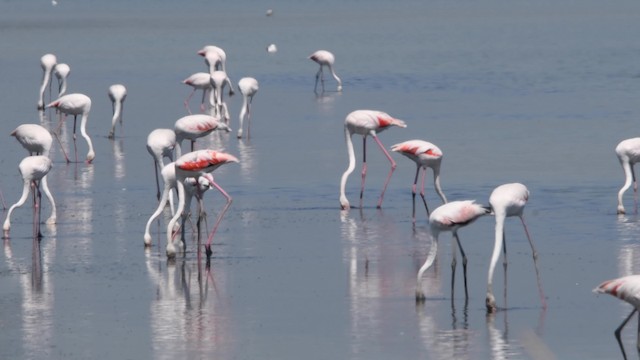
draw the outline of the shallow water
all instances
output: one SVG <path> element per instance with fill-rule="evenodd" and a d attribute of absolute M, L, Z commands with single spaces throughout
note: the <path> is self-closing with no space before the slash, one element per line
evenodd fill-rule
<path fill-rule="evenodd" d="M 40 244 L 31 238 L 31 210 L 26 206 L 16 211 L 0 264 L 0 358 L 50 359 L 233 358 L 327 359 L 450 358 L 616 358 L 620 354 L 612 332 L 631 310 L 628 304 L 590 291 L 603 280 L 637 272 L 639 222 L 630 191 L 624 200 L 630 215 L 615 216 L 616 193 L 624 180 L 613 150 L 621 139 L 636 136 L 640 74 L 637 65 L 638 3 L 629 1 L 601 2 L 568 1 L 525 4 L 498 0 L 445 2 L 322 1 L 270 3 L 275 15 L 266 18 L 267 5 L 257 1 L 214 4 L 207 2 L 60 2 L 54 7 L 47 2 L 0 2 L 0 105 L 3 109 L 0 187 L 9 205 L 18 199 L 22 186 L 16 166 L 26 153 L 9 134 L 20 123 L 58 124 L 54 113 L 48 110 L 41 119 L 35 108 L 41 79 L 39 57 L 50 51 L 70 65 L 69 92 L 82 92 L 94 99 L 88 127 L 98 154 L 93 164 L 66 164 L 56 143 L 49 183 L 58 205 L 58 224 L 44 227 Z M 154 247 L 143 249 L 143 227 L 156 205 L 152 161 L 145 148 L 146 135 L 155 128 L 168 127 L 187 112 L 182 104 L 190 90 L 179 81 L 206 68 L 195 52 L 208 43 L 226 49 L 228 73 L 234 83 L 243 76 L 257 77 L 261 87 L 253 102 L 252 139 L 237 140 L 234 133 L 209 135 L 198 147 L 214 147 L 238 156 L 241 163 L 218 168 L 215 178 L 234 199 L 217 235 L 210 267 L 198 255 L 196 242 L 189 237 L 187 254 L 171 264 L 166 261 L 164 231 L 169 212 L 153 227 Z M 430 236 L 424 210 L 418 206 L 418 222 L 412 226 L 410 187 L 416 167 L 405 158 L 392 153 L 398 164 L 381 211 L 374 207 L 389 164 L 371 141 L 364 207 L 341 213 L 338 202 L 338 181 L 347 164 L 343 132 L 344 117 L 351 111 L 364 108 L 380 109 L 408 122 L 408 129 L 392 128 L 379 136 L 386 146 L 415 137 L 431 141 L 444 150 L 442 184 L 448 199 L 475 199 L 484 204 L 495 185 L 515 181 L 524 182 L 532 193 L 525 215 L 539 254 L 539 263 L 548 309 L 541 310 L 529 246 L 517 219 L 507 221 L 508 257 L 506 301 L 503 294 L 504 272 L 499 264 L 493 284 L 497 300 L 507 310 L 488 317 L 484 308 L 487 270 L 493 242 L 493 219 L 487 216 L 459 232 L 469 260 L 469 302 L 465 305 L 459 268 L 452 298 L 449 235 L 442 236 L 436 268 L 425 273 L 426 303 L 415 306 L 415 276 L 430 247 Z M 333 51 L 345 91 L 313 94 L 315 64 L 305 58 L 320 47 Z M 125 83 L 129 93 L 124 108 L 124 130 L 117 129 L 115 141 L 107 139 L 112 112 L 106 89 L 113 83 Z M 210 228 L 225 199 L 211 190 L 205 197 Z M 73 152 L 72 119 L 67 119 L 60 135 L 65 150 Z M 349 200 L 357 205 L 359 164 L 348 184 Z M 228 100 L 235 131 L 241 100 L 239 94 Z M 635 358 L 633 329 L 622 334 L 628 352 Z M 431 209 L 440 204 L 429 181 L 426 192 Z M 86 143 L 78 137 L 79 157 L 87 153 Z M 280 51 L 269 55 L 264 47 L 274 42 Z"/>

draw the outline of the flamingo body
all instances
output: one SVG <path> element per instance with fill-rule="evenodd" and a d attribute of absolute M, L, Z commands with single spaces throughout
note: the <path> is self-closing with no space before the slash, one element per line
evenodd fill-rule
<path fill-rule="evenodd" d="M 173 152 L 176 145 L 176 136 L 174 130 L 160 128 L 152 131 L 148 136 L 146 146 L 149 154 L 153 157 L 157 188 L 157 198 L 160 199 L 160 190 L 158 174 L 164 167 L 164 163 L 163 159 L 166 158 L 173 162 Z"/>
<path fill-rule="evenodd" d="M 233 86 L 226 72 L 219 70 L 215 70 L 210 77 L 210 83 L 212 90 L 210 94 L 210 105 L 214 110 L 214 115 L 222 118 L 227 125 L 230 117 L 227 106 L 223 99 L 223 95 L 224 87 L 228 85 L 229 87 L 229 97 L 234 94 Z"/>
<path fill-rule="evenodd" d="M 624 194 L 633 183 L 635 206 L 637 212 L 637 193 L 638 187 L 634 169 L 635 164 L 640 161 L 640 137 L 636 138 L 632 138 L 621 141 L 616 147 L 615 150 L 617 156 L 623 169 L 625 176 L 625 183 L 619 191 L 618 194 L 618 199 L 617 214 L 625 214 L 625 210 L 622 199 Z"/>
<path fill-rule="evenodd" d="M 324 84 L 323 67 L 327 67 L 338 84 L 337 87 L 337 91 L 342 91 L 342 82 L 336 73 L 333 67 L 335 60 L 335 56 L 330 52 L 326 50 L 317 50 L 308 57 L 310 59 L 315 62 L 319 65 L 319 69 L 316 74 L 316 78 L 314 90 L 318 88 L 317 87 L 318 81 L 320 81 L 322 86 L 322 90 L 324 91 Z"/>
<path fill-rule="evenodd" d="M 241 138 L 243 134 L 243 123 L 246 116 L 248 123 L 248 133 L 250 134 L 251 105 L 253 97 L 259 89 L 258 81 L 254 78 L 250 77 L 243 77 L 238 83 L 238 88 L 243 97 L 243 102 L 239 117 L 239 127 L 237 137 Z"/>
<path fill-rule="evenodd" d="M 43 72 L 43 77 L 42 82 L 39 93 L 39 98 L 37 106 L 39 110 L 44 109 L 44 93 L 47 87 L 50 83 L 52 73 L 55 66 L 56 66 L 57 60 L 56 56 L 53 54 L 46 54 L 41 57 L 40 61 Z"/>
<path fill-rule="evenodd" d="M 125 100 L 127 95 L 127 91 L 125 86 L 121 84 L 115 84 L 110 86 L 108 91 L 108 95 L 112 103 L 113 109 L 112 125 L 108 137 L 113 138 L 114 136 L 116 124 L 119 121 L 122 125 L 122 118 L 123 104 Z"/>
<path fill-rule="evenodd" d="M 85 160 L 90 164 L 95 157 L 95 154 L 91 139 L 86 131 L 86 125 L 91 107 L 91 99 L 86 95 L 78 93 L 64 95 L 46 106 L 47 108 L 54 107 L 60 110 L 63 114 L 74 115 L 74 141 L 75 139 L 76 116 L 80 115 L 82 116 L 80 130 L 88 145 L 89 149 Z M 76 153 L 76 159 L 77 157 L 77 151 Z"/>
<path fill-rule="evenodd" d="M 15 137 L 18 142 L 28 151 L 30 155 L 43 155 L 48 156 L 53 142 L 53 138 L 48 130 L 42 126 L 37 124 L 22 124 L 12 131 L 10 135 Z"/>
<path fill-rule="evenodd" d="M 228 132 L 232 130 L 225 124 L 215 117 L 203 114 L 196 114 L 183 117 L 175 121 L 174 129 L 176 137 L 176 155 L 177 157 L 181 156 L 181 142 L 186 139 L 192 141 L 192 151 L 196 139 L 207 135 L 216 130 Z"/>
<path fill-rule="evenodd" d="M 191 115 L 191 111 L 189 107 L 189 100 L 197 90 L 202 90 L 202 98 L 200 108 L 201 112 L 205 110 L 205 99 L 207 94 L 211 89 L 211 82 L 210 84 L 211 74 L 203 72 L 199 72 L 191 75 L 182 81 L 183 84 L 190 86 L 193 88 L 192 90 L 184 102 L 186 108 Z"/>
<path fill-rule="evenodd" d="M 216 46 L 210 45 L 207 45 L 197 52 L 197 54 L 205 58 L 205 63 L 208 67 L 211 75 L 214 71 L 219 69 L 225 72 L 226 58 L 226 52 L 221 48 Z"/>

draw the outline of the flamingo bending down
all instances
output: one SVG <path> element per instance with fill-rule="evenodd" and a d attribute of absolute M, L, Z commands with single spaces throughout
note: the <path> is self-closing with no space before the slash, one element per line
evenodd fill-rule
<path fill-rule="evenodd" d="M 426 260 L 420 269 L 417 275 L 416 301 L 420 302 L 425 300 L 425 296 L 423 292 L 421 283 L 423 274 L 433 263 L 437 254 L 437 248 L 439 233 L 446 231 L 450 231 L 455 242 L 452 242 L 452 294 L 454 289 L 455 271 L 457 262 L 456 257 L 456 243 L 460 250 L 463 260 L 463 268 L 465 287 L 465 298 L 468 298 L 467 281 L 467 258 L 461 245 L 457 232 L 460 228 L 470 224 L 480 217 L 490 213 L 490 208 L 478 204 L 471 200 L 464 200 L 462 201 L 453 201 L 442 205 L 434 210 L 431 214 L 429 218 L 432 240 L 431 248 Z"/>
<path fill-rule="evenodd" d="M 175 163 L 176 179 L 178 191 L 178 207 L 175 214 L 167 226 L 167 244 L 166 253 L 169 258 L 175 257 L 176 249 L 174 244 L 172 231 L 177 220 L 185 210 L 185 191 L 184 182 L 186 178 L 190 177 L 197 178 L 213 171 L 222 165 L 230 163 L 237 163 L 238 159 L 232 155 L 214 150 L 207 149 L 191 152 L 184 155 L 177 159 Z M 210 184 L 220 191 L 222 195 L 226 198 L 226 204 L 219 214 L 215 224 L 209 236 L 205 247 L 208 258 L 211 253 L 211 244 L 216 231 L 222 218 L 230 206 L 232 199 L 211 177 Z"/>
<path fill-rule="evenodd" d="M 507 264 L 506 255 L 506 249 L 504 225 L 506 217 L 516 216 L 520 218 L 526 235 L 531 247 L 540 297 L 544 308 L 546 308 L 546 304 L 537 265 L 537 252 L 531 238 L 525 222 L 523 212 L 529 197 L 529 192 L 525 185 L 518 183 L 510 183 L 498 186 L 493 191 L 490 196 L 489 202 L 496 219 L 495 232 L 495 242 L 490 264 L 488 275 L 488 282 L 486 300 L 487 312 L 493 312 L 497 310 L 496 305 L 495 298 L 492 291 L 492 285 L 493 273 L 502 248 L 504 254 L 503 265 L 506 269 Z"/>
<path fill-rule="evenodd" d="M 121 84 L 115 84 L 110 86 L 108 91 L 108 95 L 112 103 L 113 112 L 112 123 L 111 129 L 108 136 L 110 139 L 114 138 L 114 135 L 116 124 L 119 120 L 121 127 L 123 122 L 122 118 L 123 104 L 125 100 L 127 95 L 127 91 L 125 86 Z"/>
<path fill-rule="evenodd" d="M 207 45 L 197 52 L 197 54 L 204 57 L 205 63 L 209 69 L 209 73 L 212 74 L 215 70 L 219 70 L 226 71 L 225 67 L 226 61 L 226 55 L 225 51 L 221 48 L 216 46 L 211 45 Z"/>
<path fill-rule="evenodd" d="M 47 224 L 56 224 L 56 209 L 55 202 L 51 194 L 47 184 L 47 176 L 52 166 L 52 162 L 49 157 L 42 155 L 36 156 L 27 156 L 19 163 L 19 170 L 24 182 L 22 195 L 18 201 L 9 208 L 3 227 L 5 234 L 7 238 L 11 225 L 11 215 L 15 208 L 22 206 L 25 203 L 30 191 L 31 186 L 34 185 L 35 190 L 36 202 L 34 210 L 34 235 L 40 236 L 40 212 L 41 208 L 40 201 L 41 196 L 40 191 L 40 185 L 51 203 L 52 209 L 50 217 L 46 221 Z"/>
<path fill-rule="evenodd" d="M 435 189 L 444 204 L 448 202 L 441 188 L 440 181 L 440 168 L 443 152 L 435 145 L 429 142 L 421 140 L 409 140 L 392 146 L 391 150 L 395 152 L 399 152 L 415 162 L 417 166 L 414 182 L 412 188 L 412 192 L 413 208 L 412 213 L 413 223 L 416 219 L 415 213 L 416 213 L 415 201 L 417 188 L 417 183 L 419 175 L 420 169 L 423 169 L 422 184 L 420 194 L 429 217 L 429 211 L 426 200 L 424 188 L 427 168 L 431 168 L 433 172 Z"/>
<path fill-rule="evenodd" d="M 53 72 L 57 79 L 58 83 L 58 97 L 62 96 L 66 93 L 67 85 L 67 79 L 70 72 L 70 66 L 64 63 L 60 63 L 55 65 Z"/>
<path fill-rule="evenodd" d="M 223 93 L 225 85 L 229 85 L 229 96 L 233 96 L 234 94 L 233 86 L 225 71 L 217 70 L 212 73 L 210 77 L 211 90 L 210 97 L 210 105 L 213 109 L 214 113 L 213 115 L 222 118 L 227 125 L 228 125 L 230 117 L 227 106 L 223 99 Z"/>
<path fill-rule="evenodd" d="M 341 177 L 340 190 L 340 202 L 342 210 L 349 210 L 350 204 L 345 194 L 346 183 L 349 176 L 355 168 L 355 154 L 352 141 L 352 134 L 363 135 L 363 161 L 362 176 L 360 198 L 360 207 L 362 203 L 367 166 L 366 161 L 366 144 L 367 136 L 370 135 L 377 143 L 391 164 L 391 168 L 384 185 L 378 202 L 377 207 L 381 208 L 382 203 L 385 190 L 397 165 L 378 138 L 377 133 L 383 131 L 392 126 L 406 127 L 405 122 L 394 118 L 384 112 L 372 110 L 356 110 L 347 115 L 345 122 L 345 139 L 348 151 L 349 163 L 348 167 Z"/>
<path fill-rule="evenodd" d="M 12 131 L 10 135 L 15 137 L 18 142 L 29 152 L 29 155 L 42 155 L 49 156 L 53 141 L 51 134 L 47 129 L 40 125 L 36 124 L 22 124 Z"/>
<path fill-rule="evenodd" d="M 172 163 L 173 159 L 173 153 L 176 143 L 176 135 L 174 130 L 161 128 L 153 130 L 148 136 L 146 146 L 149 153 L 154 159 L 154 165 L 157 190 L 157 199 L 160 200 L 160 188 L 158 174 L 164 167 L 163 158 L 168 158 Z"/>
<path fill-rule="evenodd" d="M 625 183 L 619 191 L 618 194 L 618 199 L 617 214 L 625 214 L 625 211 L 622 198 L 624 194 L 633 182 L 634 196 L 634 201 L 636 212 L 637 210 L 637 195 L 638 187 L 634 169 L 634 164 L 640 161 L 640 137 L 636 138 L 632 138 L 621 141 L 616 147 L 615 150 L 617 156 L 624 171 L 625 177 Z"/>
<path fill-rule="evenodd" d="M 190 115 L 192 113 L 189 107 L 189 101 L 193 95 L 197 90 L 202 90 L 202 98 L 200 106 L 200 111 L 203 112 L 205 111 L 205 101 L 207 93 L 211 91 L 211 82 L 210 84 L 211 76 L 209 73 L 202 72 L 198 72 L 191 75 L 189 77 L 182 81 L 182 83 L 192 87 L 193 89 L 188 96 L 184 102 L 185 107 Z"/>
<path fill-rule="evenodd" d="M 174 129 L 176 136 L 176 157 L 180 157 L 182 153 L 181 148 L 182 140 L 187 139 L 191 141 L 191 151 L 195 150 L 194 148 L 196 139 L 207 135 L 216 130 L 230 132 L 231 130 L 228 126 L 215 117 L 203 114 L 196 114 L 183 117 L 175 121 Z"/>
<path fill-rule="evenodd" d="M 57 59 L 55 55 L 51 54 L 45 54 L 40 58 L 41 66 L 43 73 L 43 78 L 39 94 L 39 98 L 37 106 L 38 110 L 44 110 L 44 93 L 46 89 L 47 85 L 50 85 L 50 83 L 52 72 L 57 63 Z"/>
<path fill-rule="evenodd" d="M 69 114 L 74 116 L 74 123 L 73 130 L 74 146 L 76 161 L 77 163 L 77 149 L 75 145 L 76 133 L 76 121 L 78 115 L 82 115 L 80 129 L 81 134 L 85 139 L 89 148 L 86 158 L 87 163 L 91 163 L 95 157 L 95 153 L 93 147 L 91 139 L 86 131 L 86 125 L 91 107 L 91 101 L 89 97 L 83 94 L 77 93 L 72 94 L 68 94 L 61 97 L 46 106 L 47 108 L 54 107 L 58 109 L 65 114 Z"/>
<path fill-rule="evenodd" d="M 342 81 L 335 72 L 333 66 L 335 61 L 335 57 L 331 52 L 324 50 L 319 50 L 311 54 L 308 58 L 319 64 L 319 69 L 317 73 L 316 72 L 314 91 L 318 90 L 317 89 L 318 81 L 320 80 L 322 87 L 322 91 L 324 91 L 324 84 L 323 67 L 327 66 L 335 80 L 338 82 L 337 91 L 342 91 Z"/>
<path fill-rule="evenodd" d="M 621 339 L 621 331 L 633 315 L 637 312 L 640 305 L 640 275 L 630 275 L 611 280 L 605 281 L 593 290 L 596 293 L 606 293 L 616 297 L 632 305 L 633 309 L 631 312 L 614 332 L 616 338 L 622 353 L 625 360 L 627 359 L 625 351 Z M 640 353 L 640 340 L 639 338 L 636 347 Z"/>
<path fill-rule="evenodd" d="M 241 138 L 243 133 L 243 121 L 246 116 L 248 123 L 247 131 L 248 133 L 248 137 L 250 137 L 251 111 L 251 105 L 253 97 L 259 89 L 258 81 L 254 78 L 250 77 L 243 77 L 238 83 L 238 88 L 240 92 L 243 96 L 243 104 L 240 112 L 239 119 L 239 127 L 237 135 L 238 138 Z"/>

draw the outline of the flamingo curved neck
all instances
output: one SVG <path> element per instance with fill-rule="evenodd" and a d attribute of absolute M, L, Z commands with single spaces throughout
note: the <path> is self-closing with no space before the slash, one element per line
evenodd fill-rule
<path fill-rule="evenodd" d="M 356 162 L 354 149 L 352 141 L 352 133 L 346 125 L 345 128 L 345 139 L 347 147 L 348 154 L 349 160 L 349 164 L 347 170 L 343 174 L 341 178 L 340 189 L 340 202 L 342 209 L 349 209 L 350 205 L 348 200 L 345 194 L 346 184 L 348 178 L 350 174 L 354 171 Z"/>

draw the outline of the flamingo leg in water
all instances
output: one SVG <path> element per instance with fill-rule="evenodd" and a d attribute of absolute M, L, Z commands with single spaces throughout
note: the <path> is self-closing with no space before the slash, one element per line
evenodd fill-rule
<path fill-rule="evenodd" d="M 621 340 L 621 331 L 635 313 L 636 313 L 637 309 L 635 307 L 633 310 L 621 324 L 615 331 L 614 333 L 618 343 L 624 359 L 626 360 L 627 358 L 622 341 Z"/>
<path fill-rule="evenodd" d="M 76 135 L 76 125 L 77 115 L 74 115 L 73 135 L 74 148 L 75 156 L 75 161 L 77 164 L 78 160 L 77 148 Z"/>
<path fill-rule="evenodd" d="M 420 194 L 424 204 L 427 214 L 428 217 L 430 213 L 428 208 L 426 199 L 425 194 L 425 184 L 426 172 L 426 168 L 423 168 L 423 173 L 421 186 L 421 190 Z"/>
<path fill-rule="evenodd" d="M 546 309 L 547 306 L 544 293 L 542 286 L 540 275 L 537 263 L 538 254 L 535 248 L 529 233 L 528 228 L 524 220 L 524 217 L 520 216 L 521 221 L 523 225 L 527 238 L 530 244 L 532 250 L 532 254 L 536 275 L 539 294 L 543 308 Z"/>
<path fill-rule="evenodd" d="M 366 155 L 366 137 L 367 136 L 363 137 L 363 163 L 361 175 L 361 182 L 360 203 L 360 208 L 362 208 L 363 204 L 363 195 L 364 191 L 366 174 L 367 170 Z"/>
<path fill-rule="evenodd" d="M 222 210 L 219 214 L 214 225 L 212 230 L 208 238 L 207 244 L 205 246 L 206 254 L 209 259 L 212 253 L 211 248 L 212 241 L 214 236 L 223 217 L 232 203 L 232 198 L 215 182 L 210 183 L 225 197 L 226 203 Z"/>
<path fill-rule="evenodd" d="M 461 253 L 463 261 L 463 273 L 464 277 L 465 293 L 465 298 L 468 298 L 467 274 L 467 258 L 459 240 L 459 238 L 455 232 L 454 231 L 454 236 Z"/>
<path fill-rule="evenodd" d="M 389 183 L 392 175 L 397 165 L 377 136 L 378 135 L 372 135 L 374 139 L 377 143 L 391 164 L 391 168 L 389 172 L 383 187 L 378 203 L 377 208 L 381 208 L 382 202 L 383 202 L 384 194 Z"/>

